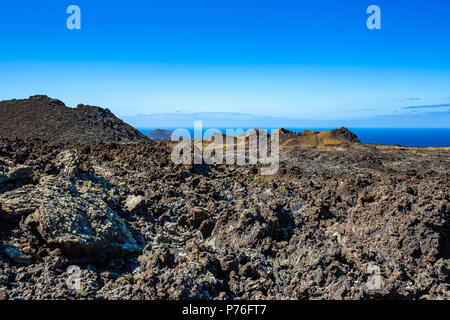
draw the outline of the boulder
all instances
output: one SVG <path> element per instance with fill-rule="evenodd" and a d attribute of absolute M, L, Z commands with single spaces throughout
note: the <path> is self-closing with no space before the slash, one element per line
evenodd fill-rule
<path fill-rule="evenodd" d="M 110 208 L 106 204 L 99 196 L 87 195 L 83 198 L 74 197 L 69 195 L 57 195 L 44 200 L 38 209 L 26 219 L 25 223 L 38 233 L 49 246 L 61 248 L 70 259 L 84 261 L 88 263 L 103 263 L 112 257 L 116 257 L 135 252 L 139 249 L 129 230 L 117 213 Z"/>
<path fill-rule="evenodd" d="M 6 246 L 3 250 L 3 251 L 14 263 L 23 265 L 27 265 L 31 264 L 33 258 L 29 256 L 22 252 L 23 251 L 18 248 L 13 246 Z"/>
<path fill-rule="evenodd" d="M 19 181 L 26 180 L 32 178 L 33 170 L 33 168 L 28 166 L 22 165 L 20 165 L 16 167 L 9 173 L 9 180 L 15 181 Z"/>
<path fill-rule="evenodd" d="M 130 211 L 131 212 L 142 208 L 145 207 L 146 203 L 146 201 L 144 197 L 143 196 L 138 196 L 131 195 L 126 198 L 125 206 L 126 210 Z"/>
<path fill-rule="evenodd" d="M 16 181 L 22 181 L 27 180 L 32 178 L 33 172 L 33 168 L 28 166 L 22 165 L 20 165 L 5 171 L 0 171 L 0 183 L 8 183 Z"/>
<path fill-rule="evenodd" d="M 0 183 L 3 183 L 9 180 L 9 178 L 5 173 L 1 172 L 0 173 Z"/>

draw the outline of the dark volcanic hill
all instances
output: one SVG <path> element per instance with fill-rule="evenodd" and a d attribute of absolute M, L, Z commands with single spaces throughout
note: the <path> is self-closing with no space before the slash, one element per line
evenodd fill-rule
<path fill-rule="evenodd" d="M 172 132 L 169 130 L 160 129 L 156 129 L 145 135 L 149 138 L 154 139 L 171 139 Z"/>
<path fill-rule="evenodd" d="M 144 141 L 149 139 L 138 131 L 115 116 L 110 110 L 81 104 L 74 108 L 67 107 L 62 101 L 42 95 L 37 95 L 29 98 L 29 99 L 17 100 L 0 101 L 0 133 L 3 138 L 12 139 L 39 139 L 51 142 L 76 143 L 84 143 L 97 141 L 108 142 L 121 142 Z"/>
<path fill-rule="evenodd" d="M 340 127 L 342 128 L 332 130 L 330 131 L 330 135 L 335 138 L 342 139 L 340 140 L 346 141 L 352 143 L 360 143 L 360 141 L 358 137 L 348 129 L 345 127 Z"/>

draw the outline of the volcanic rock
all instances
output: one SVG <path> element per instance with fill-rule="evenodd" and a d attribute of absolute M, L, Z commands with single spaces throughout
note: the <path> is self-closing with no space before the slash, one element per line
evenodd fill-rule
<path fill-rule="evenodd" d="M 342 126 L 340 129 L 336 129 L 328 131 L 320 131 L 304 130 L 303 132 L 295 133 L 291 131 L 282 128 L 277 131 L 279 135 L 280 143 L 282 147 L 315 147 L 338 146 L 344 144 L 356 144 L 360 142 L 357 136 L 346 128 Z"/>
<path fill-rule="evenodd" d="M 146 203 L 145 197 L 139 196 L 130 195 L 126 200 L 126 201 L 125 205 L 127 210 L 131 212 L 144 207 Z"/>
<path fill-rule="evenodd" d="M 7 247 L 3 249 L 3 250 L 8 257 L 10 259 L 17 264 L 29 265 L 32 261 L 31 257 L 25 254 L 18 248 L 11 246 L 7 246 Z"/>
<path fill-rule="evenodd" d="M 339 129 L 336 133 L 311 131 L 295 134 L 281 146 L 279 171 L 271 176 L 259 175 L 260 165 L 202 164 L 175 164 L 170 159 L 173 143 L 166 140 L 126 143 L 52 144 L 35 141 L 0 141 L 1 170 L 6 174 L 23 165 L 32 168 L 32 178 L 0 183 L 0 276 L 4 275 L 0 289 L 0 299 L 349 299 L 450 299 L 450 148 L 404 148 L 357 143 L 347 131 Z M 67 289 L 67 266 L 75 263 L 81 268 L 82 289 L 78 292 Z M 3 248 L 16 248 L 32 260 L 25 260 L 28 264 L 17 264 Z M 132 214 L 133 204 L 142 204 L 142 198 L 146 201 L 146 214 Z M 369 285 L 373 270 L 379 270 L 380 287 L 373 288 Z"/>
<path fill-rule="evenodd" d="M 3 138 L 12 139 L 38 139 L 49 142 L 63 142 L 84 143 L 96 141 L 115 142 L 144 141 L 148 139 L 139 132 L 113 115 L 108 109 L 80 104 L 75 108 L 69 108 L 61 101 L 41 95 L 29 97 L 29 99 L 0 101 L 0 131 Z"/>
<path fill-rule="evenodd" d="M 330 135 L 333 137 L 352 143 L 360 143 L 360 141 L 358 137 L 348 129 L 344 127 L 340 127 L 342 128 L 332 130 L 330 131 Z"/>
<path fill-rule="evenodd" d="M 98 263 L 103 262 L 110 257 L 134 252 L 138 250 L 137 245 L 130 232 L 120 217 L 99 198 L 95 196 L 88 196 L 83 199 L 67 196 L 55 196 L 47 198 L 37 211 L 30 215 L 25 222 L 29 226 L 36 231 L 49 246 L 61 248 L 69 258 L 78 258 L 84 261 Z"/>

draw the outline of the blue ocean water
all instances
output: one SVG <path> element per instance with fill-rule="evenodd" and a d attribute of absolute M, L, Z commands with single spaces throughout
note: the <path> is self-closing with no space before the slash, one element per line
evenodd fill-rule
<path fill-rule="evenodd" d="M 350 130 L 358 136 L 361 142 L 368 143 L 390 145 L 396 144 L 404 146 L 433 147 L 450 147 L 450 128 L 373 128 L 351 128 Z"/>
<path fill-rule="evenodd" d="M 359 138 L 361 142 L 365 143 L 389 145 L 395 145 L 425 147 L 450 147 L 450 128 L 349 128 L 349 130 L 356 134 Z M 334 129 L 335 128 L 285 128 L 288 130 L 295 132 L 301 132 L 306 129 L 311 130 L 318 130 L 318 131 Z M 144 134 L 151 132 L 154 128 L 142 128 L 137 129 Z M 193 138 L 194 130 L 191 128 L 185 128 L 190 132 Z M 177 128 L 161 128 L 160 129 L 174 130 Z M 224 134 L 226 129 L 218 128 Z M 204 133 L 209 128 L 203 128 Z M 241 128 L 245 131 L 250 128 Z M 267 130 L 272 128 L 261 128 Z"/>

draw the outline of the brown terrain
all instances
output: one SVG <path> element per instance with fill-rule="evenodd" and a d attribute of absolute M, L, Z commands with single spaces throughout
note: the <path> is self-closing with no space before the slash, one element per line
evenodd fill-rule
<path fill-rule="evenodd" d="M 450 299 L 450 148 L 412 148 L 363 144 L 346 128 L 326 132 L 308 131 L 296 134 L 280 128 L 280 167 L 276 175 L 264 176 L 260 174 L 261 165 L 175 165 L 170 158 L 173 142 L 164 140 L 117 143 L 117 139 L 100 142 L 73 143 L 73 134 L 57 143 L 30 139 L 0 140 L 0 299 L 357 299 Z M 78 265 L 81 269 L 81 291 L 67 288 L 69 265 Z M 367 285 L 374 267 L 380 269 L 381 287 L 374 288 Z M 10 138 L 7 133 L 1 127 L 2 136 Z"/>

